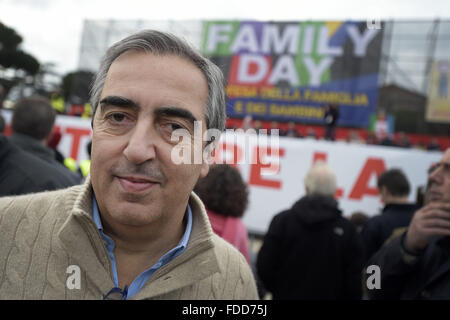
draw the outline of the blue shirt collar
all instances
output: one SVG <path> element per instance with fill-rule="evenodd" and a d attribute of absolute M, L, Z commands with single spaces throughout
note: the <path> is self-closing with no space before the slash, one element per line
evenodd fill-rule
<path fill-rule="evenodd" d="M 144 285 L 154 272 L 169 262 L 182 253 L 185 249 L 189 240 L 192 228 L 192 212 L 188 203 L 186 210 L 185 217 L 187 216 L 187 223 L 185 232 L 178 245 L 170 250 L 159 259 L 157 263 L 150 268 L 141 273 L 131 284 L 124 289 L 124 299 L 134 296 Z M 113 240 L 103 232 L 103 228 L 100 217 L 98 206 L 94 194 L 93 197 L 93 219 L 101 235 L 109 255 L 112 265 L 113 279 L 116 287 L 118 287 L 118 280 L 114 250 L 115 245 Z M 112 290 L 119 289 L 122 293 L 122 290 L 114 287 Z"/>
<path fill-rule="evenodd" d="M 182 249 L 186 248 L 190 235 L 192 228 L 192 212 L 190 207 L 188 203 L 185 214 L 185 218 L 187 215 L 187 223 L 185 232 L 182 238 L 177 246 L 173 249 L 168 252 L 169 253 L 175 249 L 177 249 L 182 248 Z M 97 227 L 101 234 L 104 234 L 103 229 L 103 228 L 100 216 L 98 206 L 95 195 L 93 193 L 93 219 Z"/>

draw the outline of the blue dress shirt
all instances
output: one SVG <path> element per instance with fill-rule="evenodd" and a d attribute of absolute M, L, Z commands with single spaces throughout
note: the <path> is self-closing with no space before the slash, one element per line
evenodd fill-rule
<path fill-rule="evenodd" d="M 187 245 L 192 228 L 192 212 L 189 203 L 185 213 L 187 217 L 187 223 L 185 233 L 177 246 L 170 250 L 159 259 L 155 265 L 141 273 L 138 277 L 134 279 L 132 283 L 128 285 L 128 291 L 125 298 L 129 298 L 136 294 L 144 285 L 147 280 L 151 277 L 154 272 L 172 260 L 183 252 Z M 93 219 L 102 237 L 111 260 L 115 286 L 118 287 L 118 280 L 116 263 L 114 255 L 114 249 L 115 245 L 113 240 L 103 232 L 103 228 L 96 199 L 94 194 L 93 199 Z"/>

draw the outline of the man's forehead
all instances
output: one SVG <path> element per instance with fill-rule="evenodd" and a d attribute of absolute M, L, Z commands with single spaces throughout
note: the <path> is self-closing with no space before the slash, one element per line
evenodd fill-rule
<path fill-rule="evenodd" d="M 136 92 L 122 91 L 117 92 L 115 87 L 124 88 L 128 88 L 120 83 L 122 80 L 130 75 L 129 81 L 134 81 L 133 76 L 137 73 L 131 71 L 126 64 L 134 59 L 134 63 L 141 60 L 144 63 L 139 66 L 141 71 L 145 69 L 144 64 L 148 66 L 152 66 L 160 69 L 161 66 L 159 61 L 164 60 L 166 64 L 172 64 L 167 60 L 178 60 L 193 70 L 201 76 L 202 81 L 204 81 L 206 90 L 205 97 L 200 98 L 205 101 L 201 105 L 201 113 L 197 112 L 190 107 L 194 105 L 189 99 L 180 100 L 175 97 L 164 102 L 164 107 L 174 107 L 180 109 L 186 109 L 196 115 L 197 120 L 201 120 L 205 121 L 206 115 L 206 104 L 208 97 L 208 88 L 206 78 L 202 71 L 191 61 L 187 58 L 173 53 L 166 53 L 158 54 L 134 49 L 130 49 L 119 55 L 112 63 L 108 71 L 104 89 L 109 87 L 114 73 L 114 90 L 107 95 L 122 96 L 126 99 L 141 107 L 145 106 L 141 98 Z M 179 82 L 171 82 L 171 86 L 176 89 L 189 89 L 189 97 L 194 96 L 194 93 L 199 92 L 199 95 L 203 94 L 198 86 L 193 90 L 190 88 L 185 88 L 185 83 Z M 141 72 L 148 78 L 154 73 Z M 102 93 L 102 100 L 104 97 L 104 90 Z"/>

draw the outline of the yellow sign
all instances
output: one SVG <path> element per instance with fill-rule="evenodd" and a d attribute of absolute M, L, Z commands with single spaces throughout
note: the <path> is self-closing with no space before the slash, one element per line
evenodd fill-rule
<path fill-rule="evenodd" d="M 429 92 L 426 117 L 427 121 L 436 122 L 450 123 L 450 60 L 441 60 L 433 62 L 430 74 Z"/>

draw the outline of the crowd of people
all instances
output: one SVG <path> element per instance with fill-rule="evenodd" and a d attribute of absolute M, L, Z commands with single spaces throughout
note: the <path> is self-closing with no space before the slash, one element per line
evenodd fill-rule
<path fill-rule="evenodd" d="M 270 125 L 263 125 L 263 121 L 254 119 L 250 116 L 246 116 L 242 121 L 240 127 L 242 130 L 254 129 L 256 133 L 264 132 L 270 136 L 271 130 L 278 130 L 278 136 L 285 137 L 298 138 L 319 140 L 322 139 L 328 141 L 335 141 L 339 140 L 354 144 L 373 145 L 377 145 L 402 148 L 413 148 L 431 151 L 442 151 L 443 147 L 436 137 L 429 138 L 428 142 L 423 141 L 421 142 L 413 143 L 406 133 L 401 131 L 395 134 L 377 133 L 369 130 L 367 132 L 355 129 L 345 129 L 345 133 L 339 137 L 335 134 L 339 128 L 337 124 L 338 114 L 338 108 L 334 105 L 330 106 L 326 105 L 326 109 L 325 116 L 323 120 L 323 125 L 321 128 L 303 124 L 298 124 L 293 121 L 285 123 L 281 123 L 277 121 L 270 121 Z M 235 130 L 239 128 L 233 121 L 227 128 Z"/>
<path fill-rule="evenodd" d="M 423 197 L 414 203 L 409 203 L 410 184 L 402 169 L 392 168 L 379 175 L 377 182 L 380 198 L 384 206 L 381 212 L 369 218 L 364 212 L 356 212 L 347 219 L 343 217 L 334 196 L 336 189 L 336 177 L 332 169 L 324 163 L 318 162 L 312 167 L 305 178 L 305 194 L 289 209 L 273 216 L 256 261 L 257 272 L 263 286 L 272 294 L 274 299 L 305 300 L 332 300 L 347 299 L 356 300 L 429 299 L 433 300 L 450 299 L 450 169 L 450 149 L 447 149 L 441 160 L 429 169 L 428 180 Z M 375 283 L 370 283 L 369 272 L 374 266 L 381 270 Z"/>
<path fill-rule="evenodd" d="M 248 233 L 242 219 L 249 204 L 249 189 L 237 168 L 223 164 L 212 164 L 206 161 L 176 164 L 171 157 L 174 143 L 170 135 L 179 127 L 193 134 L 195 121 L 202 120 L 204 132 L 211 127 L 223 132 L 226 118 L 224 79 L 220 69 L 182 40 L 170 34 L 148 30 L 129 36 L 110 47 L 104 57 L 92 87 L 93 136 L 89 151 L 91 158 L 89 175 L 84 176 L 69 170 L 55 148 L 58 139 L 52 135 L 56 113 L 47 98 L 33 97 L 18 101 L 13 111 L 11 137 L 0 136 L 0 299 L 224 299 L 253 300 L 270 298 L 278 300 L 442 299 L 450 299 L 450 148 L 430 169 L 422 200 L 409 204 L 410 184 L 401 168 L 390 168 L 378 177 L 377 185 L 384 207 L 381 213 L 370 218 L 362 212 L 355 212 L 349 219 L 344 216 L 335 197 L 338 183 L 334 170 L 324 162 L 316 161 L 304 179 L 306 194 L 300 195 L 292 207 L 274 214 L 259 250 L 254 252 L 250 246 Z M 331 106 L 326 118 L 326 139 L 335 140 L 336 106 Z M 381 286 L 369 286 L 368 269 L 379 265 Z M 296 136 L 295 125 L 291 125 L 282 135 Z M 185 140 L 184 153 L 198 147 Z M 246 120 L 244 125 L 258 127 L 260 123 Z M 217 141 L 202 141 L 202 148 L 206 148 Z"/>

